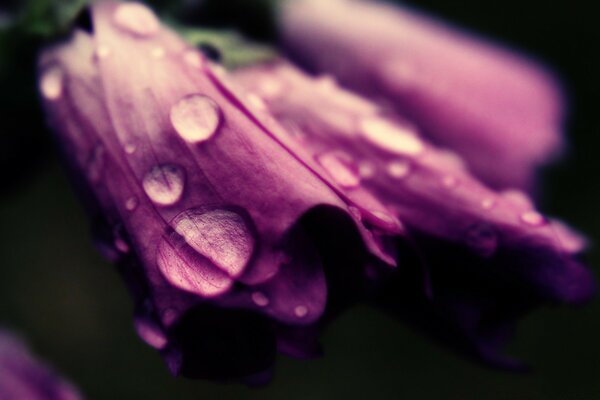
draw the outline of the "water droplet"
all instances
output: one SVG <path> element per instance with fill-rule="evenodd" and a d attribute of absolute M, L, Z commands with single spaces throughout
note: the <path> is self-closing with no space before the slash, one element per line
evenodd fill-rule
<path fill-rule="evenodd" d="M 247 99 L 251 106 L 258 110 L 263 111 L 267 110 L 267 106 L 266 104 L 261 97 L 253 93 L 250 93 L 247 95 Z"/>
<path fill-rule="evenodd" d="M 160 59 L 165 57 L 166 53 L 165 49 L 163 47 L 157 46 L 151 50 L 151 56 L 156 59 Z"/>
<path fill-rule="evenodd" d="M 93 150 L 88 162 L 87 167 L 88 178 L 93 182 L 97 182 L 101 179 L 104 168 L 104 156 L 105 150 L 102 145 L 98 145 Z"/>
<path fill-rule="evenodd" d="M 269 77 L 265 77 L 260 80 L 259 86 L 259 90 L 263 96 L 269 99 L 273 99 L 280 96 L 283 92 L 283 86 L 281 82 L 273 78 Z"/>
<path fill-rule="evenodd" d="M 496 203 L 494 199 L 488 198 L 482 199 L 480 204 L 483 209 L 488 210 L 492 209 L 495 205 Z"/>
<path fill-rule="evenodd" d="M 120 28 L 130 33 L 140 36 L 149 36 L 155 34 L 160 29 L 160 22 L 152 11 L 144 5 L 137 3 L 125 3 L 118 5 L 113 15 L 114 23 Z"/>
<path fill-rule="evenodd" d="M 543 225 L 546 221 L 544 217 L 541 214 L 534 210 L 530 210 L 523 213 L 522 213 L 520 217 L 522 221 L 528 225 L 535 226 L 539 226 Z"/>
<path fill-rule="evenodd" d="M 317 158 L 318 163 L 330 174 L 337 183 L 344 187 L 349 188 L 357 187 L 360 182 L 360 178 L 357 172 L 353 170 L 351 166 L 337 154 L 332 152 L 320 154 Z"/>
<path fill-rule="evenodd" d="M 492 226 L 484 223 L 477 223 L 467 230 L 465 238 L 467 245 L 483 257 L 491 257 L 496 252 L 498 245 L 498 237 Z"/>
<path fill-rule="evenodd" d="M 129 245 L 121 238 L 119 237 L 117 237 L 114 242 L 116 249 L 123 253 L 128 253 L 130 249 Z"/>
<path fill-rule="evenodd" d="M 303 318 L 307 315 L 309 310 L 308 309 L 307 307 L 303 305 L 299 305 L 294 308 L 294 314 L 299 318 Z"/>
<path fill-rule="evenodd" d="M 361 132 L 366 139 L 374 145 L 388 151 L 404 155 L 417 155 L 421 153 L 425 147 L 422 141 L 418 138 L 414 132 L 404 127 L 400 126 L 380 117 L 368 117 L 361 120 Z"/>
<path fill-rule="evenodd" d="M 109 56 L 111 51 L 109 47 L 105 45 L 99 45 L 96 49 L 96 51 L 95 52 L 97 57 L 101 59 L 105 58 Z"/>
<path fill-rule="evenodd" d="M 136 209 L 138 205 L 138 200 L 135 196 L 131 196 L 133 197 L 128 198 L 125 203 L 125 208 L 130 211 L 132 211 Z"/>
<path fill-rule="evenodd" d="M 195 94 L 184 97 L 180 100 L 171 108 L 170 117 L 171 122 L 176 131 L 184 140 L 194 143 L 205 141 L 212 137 L 217 132 L 221 119 L 221 114 L 219 106 L 209 97 L 202 95 Z"/>
<path fill-rule="evenodd" d="M 193 50 L 186 50 L 184 53 L 183 57 L 185 62 L 189 65 L 195 68 L 201 68 L 204 64 L 203 58 L 197 51 Z"/>
<path fill-rule="evenodd" d="M 132 143 L 128 143 L 124 145 L 124 149 L 127 154 L 133 154 L 136 150 L 137 148 L 135 144 Z"/>
<path fill-rule="evenodd" d="M 164 324 L 168 326 L 172 325 L 177 319 L 178 317 L 176 310 L 172 308 L 167 308 L 162 314 L 162 319 Z"/>
<path fill-rule="evenodd" d="M 64 74 L 62 69 L 58 66 L 52 66 L 44 71 L 40 81 L 40 90 L 44 97 L 49 100 L 56 100 L 61 97 L 63 90 L 64 78 Z"/>
<path fill-rule="evenodd" d="M 402 160 L 392 161 L 392 162 L 388 163 L 387 167 L 387 171 L 389 175 L 393 178 L 398 179 L 402 179 L 407 177 L 410 173 L 411 167 L 409 162 Z"/>
<path fill-rule="evenodd" d="M 175 204 L 181 197 L 183 192 L 185 180 L 184 171 L 178 166 L 171 164 L 164 164 L 152 168 L 143 178 L 143 187 L 145 192 L 154 203 L 165 206 Z"/>
<path fill-rule="evenodd" d="M 243 217 L 233 211 L 220 209 L 205 212 L 199 209 L 192 209 L 183 212 L 174 219 L 172 224 L 175 230 L 185 241 L 192 248 L 230 276 L 236 277 L 242 273 L 254 251 L 254 238 Z"/>
<path fill-rule="evenodd" d="M 251 296 L 253 301 L 256 305 L 260 307 L 264 307 L 268 305 L 269 304 L 269 300 L 264 293 L 258 291 L 254 292 L 253 292 Z"/>
<path fill-rule="evenodd" d="M 456 187 L 458 184 L 458 183 L 457 179 L 453 176 L 448 175 L 443 178 L 442 177 L 442 182 L 443 186 L 449 189 Z"/>
<path fill-rule="evenodd" d="M 374 176 L 376 171 L 376 168 L 374 164 L 368 161 L 364 161 L 359 163 L 359 175 L 363 178 L 370 178 Z"/>
<path fill-rule="evenodd" d="M 150 346 L 156 349 L 162 349 L 166 346 L 168 341 L 165 335 L 159 327 L 154 323 L 149 321 L 145 318 L 141 318 L 137 317 L 134 322 L 134 326 L 137 333 L 142 340 Z"/>

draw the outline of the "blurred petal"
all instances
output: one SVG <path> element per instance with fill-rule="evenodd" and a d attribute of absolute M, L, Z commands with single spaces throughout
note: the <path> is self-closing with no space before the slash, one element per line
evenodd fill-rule
<path fill-rule="evenodd" d="M 530 189 L 533 183 L 535 169 L 557 154 L 561 147 L 562 97 L 552 76 L 538 66 L 506 50 L 407 9 L 379 3 L 356 0 L 303 0 L 286 2 L 281 15 L 280 27 L 284 44 L 301 63 L 314 70 L 336 74 L 343 85 L 375 98 L 411 120 L 435 143 L 450 147 L 464 157 L 476 175 L 495 187 L 518 187 Z"/>

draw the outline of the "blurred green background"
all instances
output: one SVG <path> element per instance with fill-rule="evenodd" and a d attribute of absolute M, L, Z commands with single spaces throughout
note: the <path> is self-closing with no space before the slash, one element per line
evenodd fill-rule
<path fill-rule="evenodd" d="M 548 309 L 535 313 L 523 321 L 510 351 L 534 365 L 534 372 L 523 376 L 476 367 L 419 336 L 406 327 L 369 308 L 356 308 L 334 323 L 322 339 L 327 355 L 318 361 L 301 361 L 279 358 L 274 383 L 262 389 L 250 389 L 240 385 L 176 380 L 169 375 L 158 354 L 137 339 L 131 324 L 132 302 L 113 266 L 101 259 L 92 246 L 88 222 L 44 136 L 48 133 L 40 131 L 37 140 L 45 145 L 49 154 L 42 157 L 37 149 L 13 159 L 0 176 L 11 175 L 33 163 L 42 165 L 38 170 L 23 177 L 0 197 L 0 323 L 24 333 L 35 350 L 71 379 L 89 399 L 366 399 L 521 399 L 600 400 L 600 300 L 578 310 Z M 494 3 L 475 1 L 430 1 L 413 2 L 417 7 L 528 52 L 551 66 L 563 78 L 570 100 L 570 116 L 567 127 L 571 148 L 567 159 L 545 172 L 541 210 L 561 217 L 589 235 L 596 244 L 600 239 L 600 181 L 600 139 L 598 111 L 600 60 L 597 49 L 599 34 L 592 2 L 559 1 L 551 4 L 546 2 L 506 1 Z M 588 258 L 596 272 L 600 266 L 600 251 L 593 245 Z M 1 91 L 3 105 L 15 94 Z M 32 134 L 4 129 L 2 135 Z"/>

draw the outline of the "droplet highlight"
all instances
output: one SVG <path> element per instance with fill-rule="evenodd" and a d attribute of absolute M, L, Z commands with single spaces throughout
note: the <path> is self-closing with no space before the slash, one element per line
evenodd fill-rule
<path fill-rule="evenodd" d="M 125 208 L 129 211 L 133 211 L 137 208 L 138 204 L 138 200 L 136 197 L 132 196 L 133 197 L 128 198 L 125 203 Z"/>
<path fill-rule="evenodd" d="M 136 318 L 134 322 L 134 326 L 137 333 L 140 338 L 147 344 L 152 347 L 156 349 L 162 349 L 166 346 L 168 341 L 165 335 L 161 329 L 154 323 L 149 321 L 145 318 Z"/>
<path fill-rule="evenodd" d="M 389 176 L 395 179 L 404 179 L 409 175 L 411 171 L 411 167 L 409 162 L 402 160 L 398 160 L 396 161 L 392 161 L 388 163 L 386 169 Z"/>
<path fill-rule="evenodd" d="M 546 221 L 543 215 L 542 215 L 538 212 L 534 210 L 530 210 L 525 212 L 521 214 L 520 219 L 525 223 L 528 225 L 533 226 L 539 226 L 543 225 Z"/>
<path fill-rule="evenodd" d="M 399 125 L 393 123 L 381 117 L 369 117 L 362 120 L 360 126 L 360 130 L 365 139 L 374 145 L 384 150 L 395 153 L 405 155 L 415 156 L 423 152 L 425 147 L 424 144 L 413 131 Z"/>
<path fill-rule="evenodd" d="M 171 109 L 170 114 L 170 120 L 178 135 L 188 142 L 195 143 L 202 142 L 208 140 L 217 132 L 221 119 L 221 112 L 219 106 L 210 98 L 204 95 L 194 94 L 183 98 L 176 103 Z"/>
<path fill-rule="evenodd" d="M 40 83 L 40 90 L 42 94 L 46 99 L 51 100 L 57 100 L 62 96 L 64 83 L 64 74 L 62 69 L 58 66 L 52 66 L 44 71 L 41 78 Z"/>
<path fill-rule="evenodd" d="M 253 292 L 251 296 L 252 300 L 256 305 L 260 307 L 264 307 L 268 305 L 269 304 L 269 300 L 267 296 L 263 293 L 259 291 L 255 291 L 257 292 Z"/>
<path fill-rule="evenodd" d="M 303 318 L 307 316 L 309 311 L 307 307 L 303 305 L 299 305 L 294 308 L 294 314 L 299 318 Z"/>
<path fill-rule="evenodd" d="M 181 198 L 184 189 L 185 177 L 184 171 L 178 166 L 171 164 L 164 164 L 152 168 L 144 177 L 142 182 L 144 191 L 155 204 L 166 206 L 175 204 Z"/>

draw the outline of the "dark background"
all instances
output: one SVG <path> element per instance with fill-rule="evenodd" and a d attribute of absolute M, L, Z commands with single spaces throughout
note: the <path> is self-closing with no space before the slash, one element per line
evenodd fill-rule
<path fill-rule="evenodd" d="M 274 383 L 263 389 L 172 379 L 157 353 L 138 340 L 131 325 L 132 302 L 113 266 L 101 259 L 92 246 L 88 223 L 50 147 L 43 157 L 34 148 L 11 161 L 0 176 L 10 175 L 35 163 L 41 166 L 35 171 L 0 193 L 0 323 L 24 332 L 34 349 L 76 383 L 89 399 L 287 399 L 523 399 L 600 400 L 600 300 L 579 310 L 545 309 L 524 319 L 509 351 L 530 362 L 535 370 L 526 376 L 482 369 L 441 348 L 380 313 L 366 308 L 355 308 L 332 325 L 323 338 L 326 356 L 314 362 L 279 358 Z M 560 216 L 585 233 L 596 243 L 600 240 L 600 184 L 599 123 L 598 101 L 600 65 L 598 51 L 599 30 L 593 2 L 502 1 L 494 3 L 471 0 L 467 1 L 414 1 L 417 7 L 526 52 L 551 66 L 563 80 L 569 96 L 570 112 L 566 128 L 571 146 L 568 158 L 545 172 L 541 209 L 547 213 Z M 600 251 L 593 245 L 588 258 L 595 271 L 600 269 Z M 29 134 L 4 128 L 0 135 Z M 15 93 L 2 92 L 2 103 Z"/>

